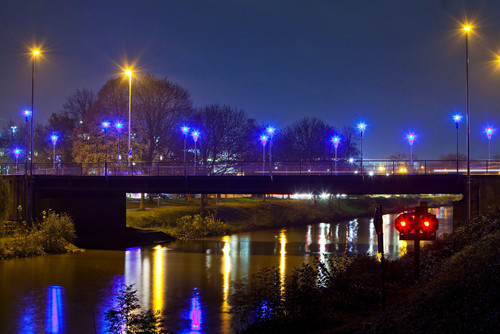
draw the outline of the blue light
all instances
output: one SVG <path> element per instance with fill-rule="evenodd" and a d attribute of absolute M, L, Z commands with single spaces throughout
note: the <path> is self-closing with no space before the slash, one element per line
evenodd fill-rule
<path fill-rule="evenodd" d="M 53 144 L 54 145 L 57 143 L 58 139 L 58 138 L 57 134 L 53 133 L 52 133 L 51 137 L 50 137 Z"/>
<path fill-rule="evenodd" d="M 108 127 L 109 129 L 110 123 L 111 122 L 105 121 L 101 123 L 102 126 L 106 131 Z"/>
<path fill-rule="evenodd" d="M 260 138 L 260 140 L 264 146 L 266 145 L 268 138 L 268 136 L 266 135 L 261 135 Z"/>
<path fill-rule="evenodd" d="M 23 111 L 23 114 L 26 119 L 29 119 L 27 118 L 31 117 L 32 113 L 31 110 L 30 110 L 27 109 Z"/>
<path fill-rule="evenodd" d="M 115 128 L 119 131 L 121 131 L 123 127 L 123 124 L 121 122 L 117 122 L 116 124 L 115 122 Z"/>
<path fill-rule="evenodd" d="M 17 148 L 13 150 L 14 154 L 16 157 L 16 158 L 20 155 L 21 151 L 21 149 Z"/>
<path fill-rule="evenodd" d="M 357 127 L 360 132 L 361 136 L 363 134 L 366 129 L 367 125 L 365 124 L 367 123 L 361 122 L 357 124 Z"/>
<path fill-rule="evenodd" d="M 276 129 L 274 127 L 270 126 L 269 125 L 266 129 L 266 133 L 267 131 L 268 135 L 273 136 L 274 133 Z"/>
<path fill-rule="evenodd" d="M 49 286 L 47 294 L 46 323 L 46 333 L 62 333 L 64 328 L 64 323 L 63 302 L 62 298 L 63 288 L 59 286 Z"/>
<path fill-rule="evenodd" d="M 458 124 L 461 120 L 462 119 L 462 115 L 458 114 L 456 114 L 452 117 L 454 121 L 458 126 Z"/>
<path fill-rule="evenodd" d="M 184 125 L 184 126 L 181 127 L 181 130 L 184 135 L 187 135 L 189 133 L 190 127 Z"/>
<path fill-rule="evenodd" d="M 194 331 L 198 331 L 201 329 L 202 317 L 200 300 L 199 293 L 197 288 L 193 288 L 193 296 L 191 299 L 191 305 L 189 314 L 189 318 L 191 321 L 191 330 Z"/>
<path fill-rule="evenodd" d="M 196 143 L 200 135 L 200 132 L 196 130 L 194 130 L 191 134 L 193 138 L 193 139 Z"/>

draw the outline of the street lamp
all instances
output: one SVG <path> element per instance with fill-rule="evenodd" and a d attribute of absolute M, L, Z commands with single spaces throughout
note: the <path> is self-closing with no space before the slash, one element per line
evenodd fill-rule
<path fill-rule="evenodd" d="M 26 125 L 26 147 L 29 147 L 29 140 L 30 136 L 29 125 L 29 120 L 32 114 L 31 110 L 26 109 L 26 110 L 23 111 L 23 116 L 25 117 Z M 28 157 L 26 154 L 26 161 L 25 170 L 25 174 L 27 174 L 27 171 Z"/>
<path fill-rule="evenodd" d="M 410 133 L 406 136 L 410 146 L 410 171 L 413 171 L 413 158 L 412 149 L 414 141 L 416 137 L 414 133 Z"/>
<path fill-rule="evenodd" d="M 58 136 L 56 133 L 52 133 L 52 135 L 50 137 L 51 140 L 53 145 L 53 169 L 55 173 L 56 156 L 55 153 L 56 142 L 57 143 L 59 137 Z"/>
<path fill-rule="evenodd" d="M 200 134 L 200 132 L 196 130 L 194 130 L 191 134 L 194 141 L 194 175 L 196 175 L 197 155 L 197 142 L 199 138 Z"/>
<path fill-rule="evenodd" d="M 187 126 L 185 125 L 181 127 L 181 132 L 183 133 L 184 137 L 184 149 L 183 153 L 184 157 L 184 175 L 186 178 L 187 174 L 186 159 L 186 146 L 187 136 L 189 133 L 190 128 Z"/>
<path fill-rule="evenodd" d="M 361 139 L 360 146 L 361 168 L 361 173 L 362 177 L 364 175 L 363 168 L 363 136 L 367 126 L 366 123 L 362 122 L 361 122 L 357 124 L 357 129 L 359 130 Z"/>
<path fill-rule="evenodd" d="M 120 149 L 120 137 L 121 131 L 123 127 L 123 123 L 119 122 L 116 122 L 115 125 L 115 127 L 117 131 L 117 161 L 121 160 Z"/>
<path fill-rule="evenodd" d="M 110 125 L 110 123 L 106 121 L 105 121 L 101 123 L 102 128 L 103 127 L 105 134 L 105 176 L 107 180 L 107 131 Z"/>
<path fill-rule="evenodd" d="M 131 83 L 132 77 L 132 72 L 129 68 L 125 70 L 125 76 L 126 74 L 129 78 L 129 105 L 128 126 L 128 164 L 129 166 L 132 158 L 131 139 L 131 112 L 132 92 L 132 87 Z"/>
<path fill-rule="evenodd" d="M 471 29 L 471 25 L 465 25 L 463 28 L 465 32 L 465 48 L 466 82 L 466 123 L 467 131 L 466 129 L 467 147 L 467 188 L 466 192 L 467 200 L 467 204 L 466 209 L 468 222 L 471 218 L 471 189 L 470 166 L 470 112 L 469 89 L 469 52 L 468 39 Z"/>
<path fill-rule="evenodd" d="M 335 176 L 337 173 L 337 151 L 340 141 L 340 137 L 338 136 L 333 136 L 331 140 L 334 146 L 335 152 Z"/>
<path fill-rule="evenodd" d="M 268 136 L 264 134 L 260 136 L 260 140 L 262 144 L 263 149 L 263 153 L 262 172 L 264 175 L 265 165 L 265 148 L 268 138 Z"/>
<path fill-rule="evenodd" d="M 458 114 L 453 115 L 453 117 L 455 123 L 456 129 L 456 160 L 457 176 L 459 173 L 459 149 L 458 134 L 459 124 L 462 118 L 462 115 Z"/>
<path fill-rule="evenodd" d="M 266 131 L 268 135 L 269 138 L 270 136 L 270 140 L 269 157 L 269 168 L 270 174 L 272 177 L 272 150 L 273 136 L 275 132 L 276 129 L 274 127 L 270 126 L 269 125 L 266 129 Z"/>
<path fill-rule="evenodd" d="M 30 158 L 31 158 L 30 165 L 30 175 L 34 174 L 33 173 L 33 167 L 34 147 L 33 143 L 34 125 L 34 94 L 35 72 L 35 62 L 36 56 L 40 55 L 40 50 L 36 49 L 32 51 L 32 81 L 31 102 L 31 131 Z"/>
<path fill-rule="evenodd" d="M 16 160 L 16 172 L 18 172 L 18 158 L 21 152 L 22 151 L 18 148 L 17 148 L 13 150 Z"/>
<path fill-rule="evenodd" d="M 489 126 L 485 128 L 485 134 L 487 135 L 488 139 L 488 159 L 490 162 L 491 158 L 491 154 L 490 156 L 491 151 L 490 150 L 491 144 L 491 140 L 493 133 L 494 135 L 495 129 Z"/>

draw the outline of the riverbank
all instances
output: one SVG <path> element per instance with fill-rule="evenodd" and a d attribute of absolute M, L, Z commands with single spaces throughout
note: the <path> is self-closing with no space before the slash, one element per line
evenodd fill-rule
<path fill-rule="evenodd" d="M 498 309 L 498 298 L 500 291 L 497 279 L 500 274 L 500 207 L 496 207 L 484 215 L 475 218 L 450 234 L 445 234 L 421 249 L 420 279 L 416 280 L 413 274 L 413 249 L 398 259 L 388 260 L 385 265 L 386 308 L 381 310 L 381 263 L 375 258 L 366 256 L 330 258 L 327 265 L 317 262 L 313 265 L 304 265 L 282 279 L 275 268 L 266 268 L 241 283 L 236 284 L 230 300 L 238 331 L 245 333 L 285 333 L 294 332 L 327 333 L 495 333 L 500 323 L 500 313 Z M 264 313 L 262 305 L 267 305 Z"/>
<path fill-rule="evenodd" d="M 199 198 L 189 202 L 183 199 L 161 200 L 161 207 L 155 207 L 157 202 L 149 203 L 152 207 L 142 210 L 127 210 L 127 226 L 133 228 L 158 231 L 163 232 L 175 240 L 179 235 L 186 239 L 207 236 L 222 235 L 262 229 L 279 228 L 323 222 L 336 223 L 358 217 L 372 217 L 376 205 L 382 205 L 385 213 L 400 212 L 418 205 L 422 201 L 428 202 L 430 207 L 451 205 L 452 200 L 459 200 L 458 196 L 353 196 L 329 199 L 291 199 L 274 197 L 268 198 L 264 201 L 261 197 L 221 199 L 209 198 L 202 210 Z M 192 222 L 199 221 L 202 227 L 206 227 L 202 234 L 196 233 L 190 236 L 188 231 L 183 231 L 189 224 L 184 223 L 191 218 Z M 135 202 L 129 202 L 128 207 L 132 208 L 137 207 Z M 206 221 L 202 221 L 203 217 L 208 217 Z"/>

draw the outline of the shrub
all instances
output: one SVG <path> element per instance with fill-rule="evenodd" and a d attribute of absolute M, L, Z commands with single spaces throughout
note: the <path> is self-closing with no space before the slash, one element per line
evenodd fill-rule
<path fill-rule="evenodd" d="M 73 222 L 70 216 L 65 213 L 57 214 L 51 211 L 49 211 L 48 215 L 44 217 L 39 227 L 40 242 L 44 250 L 48 253 L 64 253 L 67 251 L 67 247 L 76 239 L 76 235 Z"/>
<path fill-rule="evenodd" d="M 116 299 L 117 306 L 105 312 L 105 320 L 108 324 L 106 329 L 106 333 L 120 334 L 125 333 L 127 334 L 132 333 L 157 334 L 168 333 L 161 323 L 161 311 L 154 312 L 150 309 L 145 311 L 139 312 L 140 306 L 138 302 L 137 294 L 137 290 L 133 290 L 133 285 L 129 285 L 119 291 L 119 294 Z"/>
<path fill-rule="evenodd" d="M 213 235 L 222 235 L 228 233 L 228 226 L 220 220 L 216 218 L 214 214 L 210 214 L 204 217 L 199 214 L 192 216 L 186 216 L 179 218 L 176 222 L 176 228 L 171 232 L 175 238 L 183 240 L 196 238 L 200 238 Z"/>

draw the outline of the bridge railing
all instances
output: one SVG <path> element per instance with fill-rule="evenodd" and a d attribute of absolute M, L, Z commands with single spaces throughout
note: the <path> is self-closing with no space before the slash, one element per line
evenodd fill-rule
<path fill-rule="evenodd" d="M 467 170 L 467 164 L 465 160 L 460 160 L 457 167 L 457 160 L 414 160 L 364 159 L 362 171 L 359 160 L 350 160 L 340 159 L 336 161 L 332 160 L 314 161 L 273 161 L 271 166 L 269 162 L 255 161 L 234 161 L 200 162 L 195 165 L 191 162 L 187 164 L 167 162 L 134 162 L 130 164 L 123 162 L 108 162 L 106 167 L 104 163 L 59 163 L 54 166 L 52 163 L 33 163 L 33 175 L 88 176 L 152 176 L 233 175 L 239 176 L 260 175 L 353 175 L 357 174 L 374 175 L 429 174 L 458 174 L 465 174 Z M 471 174 L 500 174 L 500 160 L 471 160 L 470 169 Z M 7 175 L 19 175 L 30 174 L 30 164 L 5 163 L 0 165 L 0 174 Z"/>

